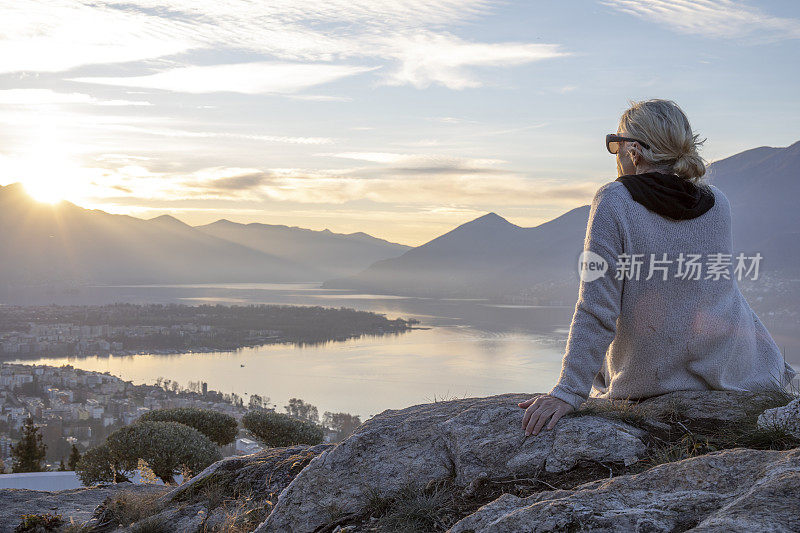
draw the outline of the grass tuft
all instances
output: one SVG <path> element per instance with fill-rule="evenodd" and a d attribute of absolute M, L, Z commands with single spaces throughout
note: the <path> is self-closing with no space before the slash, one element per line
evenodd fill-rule
<path fill-rule="evenodd" d="M 431 485 L 428 489 L 411 484 L 405 484 L 388 504 L 385 511 L 378 519 L 376 526 L 382 531 L 398 533 L 426 531 L 445 531 L 454 521 L 456 508 L 453 494 L 448 488 L 441 485 Z"/>
<path fill-rule="evenodd" d="M 130 527 L 131 533 L 172 533 L 170 526 L 165 522 L 155 515 L 141 520 Z"/>
<path fill-rule="evenodd" d="M 124 526 L 128 526 L 156 513 L 158 509 L 156 501 L 162 493 L 157 492 L 145 493 L 138 493 L 131 491 L 124 491 L 113 497 L 103 504 L 103 509 L 101 519 L 102 524 Z"/>

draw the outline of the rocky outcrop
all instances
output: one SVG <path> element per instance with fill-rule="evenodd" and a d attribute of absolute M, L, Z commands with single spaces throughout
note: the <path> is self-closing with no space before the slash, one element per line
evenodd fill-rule
<path fill-rule="evenodd" d="M 268 449 L 255 454 L 227 458 L 213 464 L 192 479 L 164 494 L 153 503 L 154 513 L 132 525 L 145 529 L 168 524 L 171 530 L 183 532 L 246 531 L 254 529 L 271 511 L 280 493 L 305 466 L 316 456 L 334 445 L 328 443 L 314 446 L 301 445 Z M 110 499 L 99 507 L 90 525 L 94 533 L 101 533 L 114 530 L 119 522 L 115 506 Z"/>
<path fill-rule="evenodd" d="M 512 394 L 434 402 L 381 413 L 368 420 L 342 443 L 269 449 L 256 454 L 219 461 L 191 480 L 156 499 L 151 512 L 128 526 L 140 531 L 169 524 L 172 530 L 185 532 L 246 531 L 285 533 L 369 532 L 394 530 L 400 516 L 401 529 L 462 532 L 475 531 L 746 531 L 798 531 L 800 472 L 799 440 L 778 431 L 759 429 L 757 418 L 790 421 L 795 404 L 785 395 L 714 391 L 680 391 L 637 402 L 590 399 L 578 411 L 562 418 L 554 429 L 526 437 L 521 427 L 523 412 L 517 404 L 532 394 Z M 111 500 L 99 508 L 91 524 L 96 533 L 114 530 L 118 522 Z M 422 515 L 436 514 L 432 523 L 408 525 L 407 503 L 422 502 Z"/>
<path fill-rule="evenodd" d="M 107 498 L 111 498 L 125 491 L 130 491 L 142 494 L 150 494 L 163 492 L 165 487 L 157 485 L 135 485 L 128 483 L 89 488 L 57 491 L 42 491 L 18 489 L 6 489 L 0 490 L 0 533 L 11 533 L 21 521 L 22 514 L 59 514 L 68 525 L 71 521 L 81 524 L 89 520 L 96 508 Z"/>
<path fill-rule="evenodd" d="M 660 396 L 636 403 L 622 402 L 633 407 L 609 409 L 608 405 L 619 403 L 595 399 L 589 401 L 574 415 L 562 418 L 554 429 L 526 438 L 521 428 L 522 411 L 516 404 L 531 394 L 507 394 L 483 398 L 472 398 L 418 405 L 404 409 L 384 411 L 361 425 L 350 438 L 317 456 L 281 493 L 273 511 L 257 532 L 309 532 L 323 529 L 333 521 L 362 514 L 373 496 L 390 497 L 408 483 L 423 485 L 446 479 L 457 486 L 472 487 L 477 479 L 537 477 L 543 472 L 553 474 L 568 472 L 581 462 L 630 465 L 644 457 L 653 433 L 668 435 L 673 428 L 669 422 L 674 420 L 684 428 L 693 420 L 700 424 L 722 424 L 753 415 L 753 409 L 770 401 L 769 395 L 718 391 L 683 391 Z"/>
<path fill-rule="evenodd" d="M 502 533 L 583 531 L 664 533 L 678 531 L 709 532 L 743 532 L 762 531 L 785 532 L 800 531 L 800 449 L 781 451 L 752 450 L 739 448 L 717 452 L 654 467 L 642 473 L 587 483 L 572 490 L 545 491 L 522 499 L 507 493 L 455 524 L 449 533 Z"/>
<path fill-rule="evenodd" d="M 778 407 L 766 410 L 758 417 L 758 425 L 765 429 L 780 428 L 800 440 L 800 397 L 784 406 Z"/>
<path fill-rule="evenodd" d="M 402 410 L 386 410 L 362 424 L 355 433 L 343 442 L 312 460 L 279 497 L 275 509 L 257 532 L 281 531 L 298 532 L 313 531 L 330 521 L 333 514 L 360 513 L 374 491 L 381 495 L 391 495 L 410 482 L 422 484 L 448 478 L 460 485 L 468 485 L 481 474 L 499 477 L 535 475 L 541 469 L 551 472 L 562 472 L 570 469 L 583 459 L 605 462 L 636 462 L 644 453 L 646 448 L 643 439 L 647 432 L 621 422 L 597 416 L 563 418 L 553 430 L 526 437 L 521 427 L 522 410 L 516 403 L 528 398 L 530 394 L 506 394 L 492 397 L 462 399 L 413 406 Z"/>

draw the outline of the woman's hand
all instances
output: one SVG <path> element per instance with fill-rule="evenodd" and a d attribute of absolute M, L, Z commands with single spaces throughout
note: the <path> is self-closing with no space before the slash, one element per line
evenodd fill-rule
<path fill-rule="evenodd" d="M 517 404 L 526 410 L 522 423 L 522 427 L 527 437 L 529 434 L 537 435 L 549 418 L 550 420 L 546 429 L 551 430 L 562 416 L 575 410 L 572 405 L 560 399 L 546 394 L 544 394 Z"/>

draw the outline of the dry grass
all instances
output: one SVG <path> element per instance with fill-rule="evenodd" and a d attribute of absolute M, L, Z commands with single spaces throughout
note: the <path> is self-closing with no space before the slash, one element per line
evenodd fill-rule
<path fill-rule="evenodd" d="M 101 526 L 119 526 L 124 527 L 139 522 L 159 511 L 156 501 L 162 494 L 158 492 L 144 493 L 139 493 L 131 491 L 125 491 L 118 494 L 104 503 L 102 512 L 100 518 Z"/>
<path fill-rule="evenodd" d="M 131 533 L 174 533 L 173 528 L 167 523 L 157 516 L 153 516 L 141 520 L 130 527 Z"/>
<path fill-rule="evenodd" d="M 633 426 L 638 427 L 646 424 L 652 417 L 649 409 L 635 402 L 618 399 L 613 399 L 605 401 L 588 404 L 580 407 L 580 409 L 568 415 L 573 417 L 588 416 L 599 416 L 623 422 Z"/>

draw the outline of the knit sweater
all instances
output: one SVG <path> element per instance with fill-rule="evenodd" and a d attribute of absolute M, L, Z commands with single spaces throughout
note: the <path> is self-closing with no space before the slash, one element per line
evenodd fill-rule
<path fill-rule="evenodd" d="M 577 409 L 588 396 L 604 398 L 641 399 L 677 390 L 756 390 L 762 388 L 785 387 L 797 374 L 785 361 L 778 347 L 761 321 L 748 304 L 737 285 L 737 255 L 732 253 L 731 214 L 729 201 L 715 185 L 709 185 L 714 195 L 714 206 L 700 216 L 684 220 L 672 219 L 650 210 L 633 199 L 623 183 L 616 181 L 601 186 L 592 200 L 583 249 L 599 255 L 607 264 L 607 272 L 595 280 L 582 276 L 559 379 L 549 394 L 567 402 Z M 700 271 L 687 269 L 689 254 L 701 254 Z M 727 280 L 712 263 L 729 262 Z M 630 265 L 640 261 L 639 274 Z M 753 261 L 747 260 L 745 266 L 752 269 Z M 754 279 L 755 273 L 751 270 L 748 277 Z"/>

